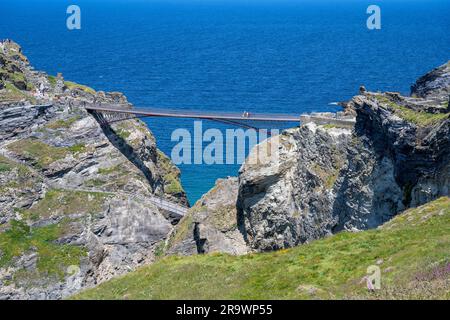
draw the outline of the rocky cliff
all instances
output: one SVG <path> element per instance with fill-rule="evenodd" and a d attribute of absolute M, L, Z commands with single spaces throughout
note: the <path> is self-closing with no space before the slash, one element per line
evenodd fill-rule
<path fill-rule="evenodd" d="M 383 224 L 405 209 L 418 206 L 443 196 L 448 196 L 450 187 L 450 130 L 448 96 L 450 85 L 450 62 L 420 78 L 412 88 L 412 97 L 405 97 L 393 92 L 379 93 L 369 92 L 362 86 L 359 94 L 345 105 L 345 115 L 356 115 L 356 124 L 352 126 L 321 120 L 319 124 L 312 121 L 297 128 L 286 130 L 281 135 L 268 140 L 253 149 L 240 170 L 238 180 L 219 181 L 215 188 L 203 197 L 174 231 L 169 242 L 166 253 L 187 255 L 215 251 L 235 254 L 251 251 L 269 251 L 291 247 L 331 235 L 342 230 L 355 231 L 373 228 Z M 240 231 L 247 247 L 242 246 L 241 237 L 232 236 L 238 242 L 230 242 L 226 232 L 221 226 L 208 222 L 220 218 L 226 219 Z M 268 150 L 273 142 L 279 145 L 277 158 L 272 161 L 250 161 L 258 158 L 261 150 Z M 215 192 L 225 185 L 234 186 L 225 192 Z M 233 245 L 240 250 L 232 250 Z"/>
<path fill-rule="evenodd" d="M 55 77 L 33 70 L 19 46 L 11 41 L 2 41 L 0 45 L 0 274 L 0 299 L 58 299 L 69 295 L 83 288 L 92 286 L 154 260 L 159 243 L 163 242 L 181 217 L 161 209 L 155 203 L 155 199 L 162 198 L 184 206 L 189 205 L 179 180 L 179 171 L 157 147 L 154 137 L 142 121 L 134 119 L 109 124 L 99 123 L 98 119 L 84 110 L 83 105 L 112 103 L 131 108 L 123 94 L 99 92 L 85 86 L 63 80 L 61 75 Z"/>
<path fill-rule="evenodd" d="M 434 69 L 418 79 L 415 84 L 411 88 L 411 95 L 415 97 L 434 100 L 438 102 L 443 103 L 447 102 L 447 108 L 448 106 L 448 98 L 450 94 L 450 90 L 449 86 L 450 80 L 450 62 L 448 62 L 441 66 Z"/>
<path fill-rule="evenodd" d="M 338 128 L 332 125 L 318 125 L 310 124 L 284 132 L 280 138 L 280 164 L 271 163 L 266 165 L 243 164 L 239 176 L 238 221 L 249 246 L 255 250 L 272 250 L 290 247 L 343 230 L 361 230 L 377 227 L 408 207 L 415 207 L 450 193 L 450 125 L 448 99 L 450 84 L 450 69 L 448 63 L 419 79 L 412 89 L 412 97 L 404 97 L 397 93 L 372 93 L 362 88 L 360 95 L 354 97 L 347 105 L 356 112 L 356 124 L 354 129 Z"/>
<path fill-rule="evenodd" d="M 284 132 L 280 136 L 272 139 L 280 139 L 280 149 L 278 162 L 245 164 L 241 168 L 239 176 L 239 196 L 237 205 L 239 216 L 239 223 L 246 239 L 252 248 L 264 250 L 274 250 L 286 247 L 290 247 L 309 240 L 323 237 L 329 234 L 336 223 L 336 219 L 332 214 L 334 201 L 339 185 L 343 182 L 339 174 L 347 162 L 345 151 L 351 142 L 351 130 L 347 128 L 341 128 L 318 126 L 312 122 L 297 129 L 291 129 Z"/>
<path fill-rule="evenodd" d="M 163 252 L 170 255 L 187 255 L 220 252 L 236 255 L 244 254 L 248 252 L 248 248 L 241 233 L 238 229 L 236 204 L 238 191 L 238 182 L 237 178 L 218 179 L 215 186 L 194 205 L 173 231 L 166 243 Z"/>

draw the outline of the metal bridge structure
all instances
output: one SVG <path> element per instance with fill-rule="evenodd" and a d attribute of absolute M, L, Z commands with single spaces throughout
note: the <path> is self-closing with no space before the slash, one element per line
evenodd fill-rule
<path fill-rule="evenodd" d="M 137 118 L 145 118 L 149 117 L 160 118 L 181 118 L 188 119 L 209 120 L 247 128 L 258 129 L 258 125 L 272 123 L 296 123 L 297 126 L 300 121 L 300 116 L 296 115 L 282 114 L 258 113 L 251 113 L 245 111 L 241 113 L 233 112 L 213 112 L 173 109 L 149 108 L 128 108 L 118 105 L 88 105 L 84 108 L 92 113 L 95 113 L 97 117 L 102 124 L 107 124 Z"/>
<path fill-rule="evenodd" d="M 85 109 L 94 114 L 101 124 L 107 124 L 131 119 L 152 117 L 157 118 L 181 118 L 190 119 L 209 120 L 251 129 L 259 129 L 263 125 L 268 125 L 265 127 L 275 127 L 282 123 L 297 127 L 300 123 L 304 124 L 312 122 L 319 125 L 323 125 L 327 124 L 346 127 L 355 125 L 356 119 L 352 116 L 346 116 L 339 113 L 316 113 L 296 115 L 288 114 L 262 113 L 252 113 L 244 111 L 242 113 L 234 112 L 213 112 L 173 109 L 149 108 L 132 108 L 119 105 L 86 105 Z"/>

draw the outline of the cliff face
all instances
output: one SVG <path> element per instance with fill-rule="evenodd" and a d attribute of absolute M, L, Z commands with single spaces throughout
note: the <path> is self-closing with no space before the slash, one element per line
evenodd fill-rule
<path fill-rule="evenodd" d="M 189 211 L 176 227 L 168 239 L 163 252 L 168 255 L 187 255 L 220 252 L 236 255 L 244 254 L 248 252 L 248 248 L 241 233 L 238 229 L 236 218 L 237 216 L 236 203 L 238 191 L 238 183 L 237 178 L 230 178 L 226 179 L 219 179 L 216 183 L 215 187 L 202 197 Z"/>
<path fill-rule="evenodd" d="M 0 299 L 58 299 L 154 260 L 158 243 L 164 241 L 180 218 L 157 207 L 154 201 L 156 196 L 184 205 L 188 204 L 179 180 L 179 171 L 162 152 L 157 149 L 154 137 L 143 122 L 133 119 L 102 126 L 96 118 L 85 111 L 83 105 L 95 103 L 118 103 L 130 107 L 123 94 L 96 92 L 90 88 L 33 70 L 17 44 L 8 41 L 0 43 L 0 232 Z"/>
<path fill-rule="evenodd" d="M 312 239 L 323 237 L 330 233 L 336 222 L 331 213 L 333 209 L 333 200 L 335 196 L 337 180 L 341 169 L 346 164 L 345 149 L 351 139 L 351 131 L 346 128 L 328 128 L 310 123 L 300 128 L 287 130 L 280 137 L 280 149 L 278 162 L 271 162 L 264 165 L 245 163 L 240 170 L 238 208 L 240 225 L 251 247 L 263 250 L 273 250 L 293 246 Z"/>
<path fill-rule="evenodd" d="M 280 164 L 264 165 L 243 164 L 239 177 L 238 218 L 240 228 L 252 249 L 265 251 L 289 247 L 328 235 L 341 230 L 359 230 L 377 227 L 408 207 L 414 207 L 442 196 L 449 196 L 450 178 L 449 164 L 450 160 L 450 126 L 448 102 L 449 83 L 449 68 L 448 63 L 418 80 L 412 90 L 415 98 L 401 96 L 397 93 L 371 93 L 364 90 L 349 103 L 358 116 L 354 130 L 308 124 L 281 134 Z"/>
<path fill-rule="evenodd" d="M 404 196 L 403 201 L 406 206 L 416 206 L 432 200 L 441 195 L 448 195 L 449 190 L 450 130 L 450 122 L 448 108 L 442 108 L 440 103 L 434 110 L 425 104 L 423 108 L 431 111 L 426 112 L 416 111 L 412 108 L 420 109 L 420 99 L 412 99 L 390 94 L 382 96 L 378 94 L 367 94 L 363 96 L 358 96 L 353 99 L 358 113 L 358 120 L 355 134 L 368 139 L 375 153 L 379 155 L 385 155 L 390 158 L 394 165 L 394 175 L 396 183 L 401 187 Z"/>
<path fill-rule="evenodd" d="M 448 96 L 449 98 L 450 92 L 450 62 L 447 62 L 446 64 L 434 69 L 418 79 L 415 84 L 411 88 L 411 95 L 415 97 L 435 100 L 442 103 L 448 102 Z"/>

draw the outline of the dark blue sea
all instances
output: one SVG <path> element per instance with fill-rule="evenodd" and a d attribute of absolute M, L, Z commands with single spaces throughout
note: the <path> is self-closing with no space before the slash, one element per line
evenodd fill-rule
<path fill-rule="evenodd" d="M 410 86 L 418 76 L 450 59 L 450 0 L 385 1 L 371 0 L 286 1 L 280 0 L 229 1 L 207 0 L 202 1 L 176 0 L 165 1 L 137 0 L 58 0 L 50 1 L 0 0 L 0 38 L 10 38 L 20 43 L 34 66 L 51 74 L 62 72 L 66 79 L 89 85 L 98 90 L 124 92 L 134 105 L 184 109 L 207 110 L 293 113 L 298 114 L 311 111 L 336 111 L 337 107 L 329 103 L 348 99 L 357 93 L 361 83 L 371 90 L 390 90 L 408 93 Z M 192 203 L 213 186 L 217 178 L 236 175 L 239 165 L 181 165 L 182 181 Z M 146 122 L 157 138 L 160 149 L 169 154 L 176 143 L 170 141 L 172 130 L 179 128 L 193 129 L 193 122 L 189 120 L 150 119 Z M 66 27 L 66 9 L 72 3 L 81 7 L 82 30 L 69 31 Z M 372 3 L 381 7 L 382 29 L 370 31 L 366 26 L 366 9 Z M 213 123 L 204 123 L 204 127 L 223 127 Z"/>

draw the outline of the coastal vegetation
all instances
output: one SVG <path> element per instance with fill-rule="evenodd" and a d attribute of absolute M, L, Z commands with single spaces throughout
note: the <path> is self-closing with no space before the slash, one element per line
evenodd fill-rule
<path fill-rule="evenodd" d="M 63 159 L 70 154 L 76 155 L 87 151 L 87 147 L 83 144 L 79 143 L 68 147 L 58 147 L 52 146 L 34 138 L 26 138 L 28 139 L 19 140 L 12 143 L 7 146 L 8 149 L 22 158 L 32 161 L 37 168 L 45 168 L 57 161 Z"/>
<path fill-rule="evenodd" d="M 55 130 L 62 129 L 67 129 L 71 127 L 72 125 L 73 124 L 81 118 L 82 117 L 76 116 L 66 119 L 59 119 L 49 123 L 45 126 L 46 128 Z"/>
<path fill-rule="evenodd" d="M 390 299 L 449 299 L 450 294 L 447 290 L 450 258 L 449 254 L 450 242 L 448 231 L 450 227 L 450 198 L 444 197 L 420 207 L 406 211 L 381 227 L 377 229 L 354 233 L 342 232 L 333 236 L 290 249 L 266 253 L 255 253 L 237 257 L 224 254 L 211 254 L 187 257 L 173 256 L 164 258 L 155 263 L 76 295 L 73 299 L 289 299 L 352 298 L 375 299 L 385 298 Z M 368 291 L 365 282 L 367 268 L 372 265 L 378 266 L 382 272 L 382 288 L 373 292 Z"/>
<path fill-rule="evenodd" d="M 436 124 L 450 117 L 450 113 L 434 113 L 423 111 L 416 111 L 406 107 L 398 104 L 392 101 L 385 96 L 381 95 L 377 95 L 376 98 L 379 102 L 388 106 L 391 111 L 392 111 L 401 118 L 418 126 L 424 127 Z"/>
<path fill-rule="evenodd" d="M 0 92 L 0 101 L 14 101 L 27 100 L 35 104 L 36 100 L 36 99 L 28 93 L 19 89 L 13 84 L 9 82 L 4 82 L 4 87 Z"/>
<path fill-rule="evenodd" d="M 73 82 L 69 81 L 65 81 L 64 84 L 69 90 L 78 89 L 83 91 L 89 94 L 95 95 L 96 91 L 93 89 L 87 86 L 83 85 Z"/>
<path fill-rule="evenodd" d="M 57 190 L 53 189 L 46 192 L 44 198 L 35 205 L 29 209 L 22 211 L 22 215 L 30 218 L 33 220 L 48 218 L 52 216 L 66 216 L 72 214 L 82 215 L 87 214 L 93 214 L 101 211 L 103 205 L 108 197 L 108 193 L 90 192 L 66 190 Z"/>
<path fill-rule="evenodd" d="M 35 251 L 37 256 L 37 269 L 32 272 L 25 269 L 16 271 L 12 280 L 14 282 L 19 282 L 25 280 L 29 283 L 31 277 L 40 277 L 57 276 L 60 280 L 64 277 L 67 267 L 71 265 L 79 265 L 81 258 L 86 256 L 86 251 L 81 247 L 69 245 L 59 244 L 55 242 L 64 231 L 64 222 L 47 226 L 33 227 L 28 226 L 25 222 L 17 220 L 10 220 L 8 229 L 0 234 L 0 250 L 2 254 L 0 258 L 0 267 L 8 267 L 17 258 L 28 252 Z"/>
<path fill-rule="evenodd" d="M 160 166 L 164 173 L 165 173 L 163 178 L 165 182 L 164 191 L 169 194 L 178 194 L 184 192 L 179 179 L 180 174 L 179 169 L 175 166 L 173 164 L 170 160 L 165 154 L 158 150 L 157 155 L 157 162 Z"/>
<path fill-rule="evenodd" d="M 27 139 L 19 140 L 12 143 L 7 146 L 8 149 L 24 158 L 30 159 L 35 162 L 36 167 L 41 168 L 47 167 L 52 163 L 58 160 L 62 159 L 67 155 L 68 151 L 66 148 L 62 148 L 54 147 L 42 142 L 37 139 L 29 138 Z"/>

